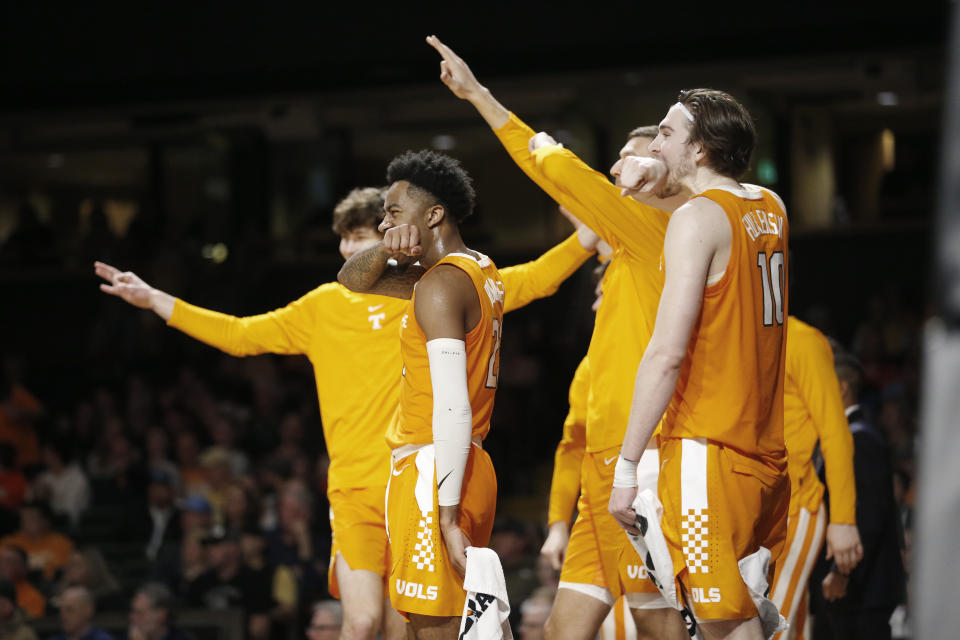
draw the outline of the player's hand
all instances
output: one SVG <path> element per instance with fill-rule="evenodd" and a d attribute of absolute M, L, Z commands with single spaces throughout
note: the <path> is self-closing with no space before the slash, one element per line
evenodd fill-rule
<path fill-rule="evenodd" d="M 137 307 L 147 309 L 151 308 L 152 301 L 151 296 L 153 289 L 133 272 L 128 271 L 122 272 L 110 265 L 97 261 L 94 265 L 96 274 L 108 282 L 110 284 L 100 284 L 100 289 L 106 293 L 116 296 Z"/>
<path fill-rule="evenodd" d="M 549 146 L 561 146 L 550 134 L 541 131 L 537 133 L 528 140 L 528 148 L 531 153 L 542 147 Z"/>
<path fill-rule="evenodd" d="M 434 35 L 426 37 L 427 42 L 442 56 L 440 80 L 459 98 L 469 100 L 473 99 L 483 92 L 484 88 L 478 81 L 465 61 Z"/>
<path fill-rule="evenodd" d="M 827 549 L 826 558 L 835 562 L 840 572 L 846 574 L 853 570 L 863 557 L 863 549 L 857 527 L 849 524 L 829 524 L 826 533 L 826 545 Z"/>
<path fill-rule="evenodd" d="M 608 510 L 622 527 L 628 532 L 633 534 L 640 535 L 640 531 L 636 526 L 636 513 L 632 506 L 637 494 L 637 487 L 623 487 L 621 488 L 613 488 L 608 505 Z"/>
<path fill-rule="evenodd" d="M 588 251 L 599 251 L 599 245 L 602 241 L 599 235 L 583 223 L 564 207 L 560 206 L 559 211 L 574 227 L 577 233 L 578 239 L 582 247 Z"/>
<path fill-rule="evenodd" d="M 849 580 L 848 576 L 832 571 L 824 578 L 822 585 L 823 594 L 825 599 L 832 602 L 845 597 Z"/>
<path fill-rule="evenodd" d="M 384 248 L 392 254 L 398 254 L 402 256 L 418 256 L 422 254 L 423 250 L 421 243 L 419 228 L 413 225 L 406 224 L 402 224 L 397 226 L 389 228 L 384 234 L 383 243 Z"/>
<path fill-rule="evenodd" d="M 569 528 L 566 522 L 559 521 L 554 523 L 549 527 L 547 536 L 540 550 L 540 555 L 548 559 L 551 565 L 554 570 L 560 570 L 562 566 L 563 561 L 569 540 Z"/>
<path fill-rule="evenodd" d="M 442 538 L 446 547 L 447 553 L 453 567 L 461 576 L 465 576 L 466 562 L 466 548 L 471 545 L 470 540 L 456 524 L 448 524 L 440 523 L 440 529 Z"/>
<path fill-rule="evenodd" d="M 622 189 L 622 195 L 629 196 L 638 193 L 650 193 L 666 177 L 667 171 L 666 165 L 661 161 L 654 158 L 635 156 L 628 156 L 617 161 L 611 171 L 619 176 L 618 181 Z"/>

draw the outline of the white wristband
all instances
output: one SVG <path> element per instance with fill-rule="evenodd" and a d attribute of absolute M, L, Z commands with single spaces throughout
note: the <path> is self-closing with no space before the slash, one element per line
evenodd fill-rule
<path fill-rule="evenodd" d="M 620 456 L 618 456 L 614 471 L 613 488 L 633 488 L 637 487 L 637 472 L 638 462 L 631 461 Z"/>

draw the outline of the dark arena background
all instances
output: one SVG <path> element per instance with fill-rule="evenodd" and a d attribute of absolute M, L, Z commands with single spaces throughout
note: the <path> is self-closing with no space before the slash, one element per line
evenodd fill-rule
<path fill-rule="evenodd" d="M 747 180 L 776 190 L 785 201 L 792 226 L 790 312 L 834 338 L 862 361 L 867 381 L 862 405 L 888 440 L 908 568 L 912 566 L 914 497 L 917 492 L 923 326 L 938 310 L 932 281 L 939 164 L 947 87 L 951 2 L 858 5 L 769 3 L 758 8 L 725 3 L 601 4 L 568 9 L 558 4 L 179 3 L 107 5 L 5 2 L 0 7 L 0 343 L 5 380 L 0 455 L 0 535 L 19 534 L 23 511 L 36 510 L 73 543 L 54 570 L 21 567 L 43 602 L 28 621 L 42 639 L 61 632 L 60 603 L 69 584 L 86 584 L 96 597 L 96 623 L 118 638 L 126 635 L 132 596 L 147 581 L 166 582 L 178 597 L 179 625 L 199 639 L 245 638 L 244 612 L 210 610 L 187 599 L 189 577 L 204 569 L 204 546 L 166 558 L 145 551 L 151 543 L 148 489 L 158 470 L 203 484 L 242 519 L 255 524 L 242 547 L 244 562 L 281 581 L 283 532 L 277 516 L 279 491 L 292 478 L 307 487 L 312 566 L 291 571 L 289 590 L 272 594 L 270 637 L 303 638 L 313 602 L 329 598 L 325 577 L 330 535 L 325 494 L 327 464 L 312 368 L 303 356 L 233 358 L 166 327 L 160 318 L 99 292 L 94 259 L 134 271 L 150 284 L 197 305 L 240 316 L 275 310 L 336 276 L 342 262 L 331 226 L 333 206 L 354 186 L 381 185 L 389 158 L 407 149 L 435 148 L 459 158 L 475 180 L 479 205 L 463 230 L 466 242 L 505 266 L 536 258 L 572 230 L 551 201 L 517 168 L 470 104 L 455 98 L 439 81 L 439 58 L 423 39 L 434 32 L 458 52 L 499 100 L 538 131 L 546 130 L 598 170 L 607 172 L 629 130 L 658 122 L 681 88 L 722 88 L 744 101 L 755 119 L 759 140 Z M 551 296 L 509 316 L 503 338 L 500 385 L 487 444 L 499 479 L 498 518 L 492 544 L 501 555 L 515 609 L 536 588 L 555 584 L 556 576 L 538 560 L 555 449 L 568 408 L 567 388 L 592 331 L 592 260 Z M 60 455 L 89 485 L 89 502 L 51 513 L 35 505 L 50 493 L 37 481 Z M 895 637 L 919 637 L 912 604 L 905 597 L 892 628 Z M 226 478 L 208 478 L 223 452 L 235 462 Z M 17 582 L 18 558 L 0 559 L 0 577 Z M 203 515 L 199 496 L 177 495 L 182 508 Z"/>

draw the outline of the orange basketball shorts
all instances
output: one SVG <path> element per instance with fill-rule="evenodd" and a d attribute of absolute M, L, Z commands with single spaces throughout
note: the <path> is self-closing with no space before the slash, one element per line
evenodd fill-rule
<path fill-rule="evenodd" d="M 614 467 L 620 450 L 618 446 L 605 450 L 585 454 L 581 468 L 581 493 L 578 503 L 578 516 L 572 529 L 560 577 L 560 587 L 584 593 L 611 605 L 622 595 L 626 594 L 629 606 L 633 608 L 658 608 L 668 606 L 646 574 L 643 562 L 616 521 L 607 510 L 612 486 Z M 644 451 L 638 470 L 638 479 L 641 489 L 650 488 L 656 490 L 659 461 L 656 449 Z"/>
<path fill-rule="evenodd" d="M 385 579 L 389 570 L 389 547 L 386 530 L 384 510 L 386 486 L 339 490 L 328 492 L 332 540 L 328 579 L 330 594 L 336 598 L 340 597 L 335 568 L 336 555 L 340 554 L 350 569 L 372 571 Z"/>
<path fill-rule="evenodd" d="M 786 535 L 789 500 L 789 481 L 785 470 L 775 470 L 761 461 L 704 439 L 662 439 L 660 451 L 662 461 L 659 482 L 659 498 L 663 506 L 662 529 L 669 548 L 678 585 L 697 619 L 705 621 L 752 618 L 759 615 L 740 572 L 738 562 L 763 547 L 769 550 L 773 559 L 780 557 Z M 772 582 L 774 567 L 771 561 L 766 582 Z"/>
<path fill-rule="evenodd" d="M 401 613 L 448 617 L 461 617 L 466 594 L 462 587 L 463 578 L 451 565 L 439 527 L 433 446 L 429 445 L 394 462 L 387 494 L 387 523 L 392 561 L 388 584 L 388 590 L 393 607 Z M 489 455 L 475 444 L 469 455 L 462 485 L 458 524 L 473 546 L 484 547 L 489 543 L 495 515 L 497 485 L 495 473 Z"/>

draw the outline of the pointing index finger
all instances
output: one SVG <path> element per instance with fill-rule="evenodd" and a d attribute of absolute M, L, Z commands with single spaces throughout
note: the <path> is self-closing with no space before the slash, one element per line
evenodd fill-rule
<path fill-rule="evenodd" d="M 450 61 L 456 60 L 456 54 L 435 35 L 431 35 L 426 38 L 426 41 L 438 51 L 445 60 Z"/>

